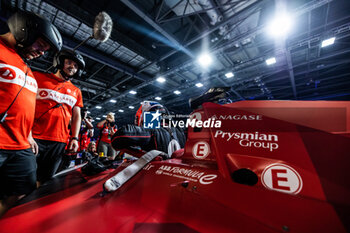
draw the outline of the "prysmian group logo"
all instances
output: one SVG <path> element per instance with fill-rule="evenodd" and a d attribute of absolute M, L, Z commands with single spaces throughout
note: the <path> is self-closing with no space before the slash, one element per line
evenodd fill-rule
<path fill-rule="evenodd" d="M 161 116 L 162 115 L 158 110 L 155 112 L 144 112 L 144 117 L 143 115 L 144 123 L 144 128 L 151 128 L 155 129 L 156 128 L 160 128 Z"/>
<path fill-rule="evenodd" d="M 221 138 L 227 140 L 225 141 L 230 141 L 231 139 L 235 140 L 239 140 L 239 145 L 243 147 L 250 147 L 267 149 L 271 151 L 271 152 L 274 150 L 279 148 L 278 139 L 278 135 L 274 134 L 266 134 L 258 132 L 250 132 L 252 133 L 244 132 L 246 133 L 238 132 L 224 132 L 218 129 L 215 133 L 214 137 L 217 138 Z"/>

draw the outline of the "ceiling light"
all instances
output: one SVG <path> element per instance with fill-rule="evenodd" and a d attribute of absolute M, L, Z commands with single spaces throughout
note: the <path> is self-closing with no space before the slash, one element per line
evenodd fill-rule
<path fill-rule="evenodd" d="M 285 14 L 280 13 L 282 14 L 277 14 L 275 17 L 268 26 L 268 32 L 271 36 L 276 37 L 282 37 L 287 35 L 290 31 L 292 27 L 293 23 L 292 24 L 293 20 L 288 14 L 285 13 Z"/>
<path fill-rule="evenodd" d="M 321 46 L 322 48 L 330 45 L 334 44 L 335 38 L 336 37 L 334 37 L 327 39 L 323 40 Z"/>
<path fill-rule="evenodd" d="M 195 84 L 198 88 L 203 87 L 203 84 L 201 83 L 197 83 Z"/>
<path fill-rule="evenodd" d="M 158 77 L 156 80 L 160 83 L 163 83 L 167 80 L 165 78 L 161 76 L 162 77 Z"/>
<path fill-rule="evenodd" d="M 92 112 L 88 111 L 87 110 L 87 114 L 90 114 Z"/>
<path fill-rule="evenodd" d="M 129 109 L 134 109 L 134 106 L 129 106 Z"/>
<path fill-rule="evenodd" d="M 181 93 L 181 92 L 177 90 L 176 89 L 173 93 L 177 95 L 180 95 Z"/>
<path fill-rule="evenodd" d="M 105 118 L 108 116 L 106 115 L 101 116 Z"/>
<path fill-rule="evenodd" d="M 120 109 L 117 111 L 123 113 L 125 111 L 121 109 Z"/>
<path fill-rule="evenodd" d="M 267 65 L 271 65 L 276 63 L 276 61 L 275 57 L 272 57 L 265 60 L 265 61 Z"/>
<path fill-rule="evenodd" d="M 129 92 L 129 93 L 134 95 L 138 93 L 137 92 L 133 90 L 132 90 L 130 91 Z"/>
<path fill-rule="evenodd" d="M 227 78 L 231 78 L 234 77 L 234 74 L 231 72 L 229 72 L 225 74 L 226 79 Z"/>
<path fill-rule="evenodd" d="M 97 117 L 96 116 L 96 120 L 101 120 L 101 118 Z"/>
<path fill-rule="evenodd" d="M 97 109 L 102 109 L 102 107 L 100 106 L 96 106 Z"/>
<path fill-rule="evenodd" d="M 160 100 L 162 100 L 162 98 L 160 97 L 155 97 L 155 99 L 159 101 Z"/>
<path fill-rule="evenodd" d="M 113 99 L 111 99 L 110 102 L 112 103 L 116 103 L 117 101 Z"/>
<path fill-rule="evenodd" d="M 205 68 L 209 66 L 212 62 L 212 58 L 209 54 L 205 53 L 203 54 L 201 54 L 198 58 L 198 60 L 197 60 L 200 65 Z"/>

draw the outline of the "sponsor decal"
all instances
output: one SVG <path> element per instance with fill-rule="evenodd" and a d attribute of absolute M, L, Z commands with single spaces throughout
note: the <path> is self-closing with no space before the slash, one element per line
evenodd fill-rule
<path fill-rule="evenodd" d="M 214 181 L 213 180 L 218 176 L 214 174 L 209 174 L 207 175 L 203 175 L 199 180 L 199 182 L 202 184 L 206 184 L 204 185 L 208 184 L 210 184 Z"/>
<path fill-rule="evenodd" d="M 179 167 L 168 166 L 166 165 L 161 165 L 163 166 L 159 167 L 155 174 L 160 175 L 165 175 L 179 178 L 201 183 L 201 184 L 206 185 L 213 183 L 213 181 L 217 178 L 217 174 L 207 174 L 204 172 L 196 170 Z"/>
<path fill-rule="evenodd" d="M 65 94 L 49 89 L 47 89 L 39 88 L 38 91 L 37 99 L 49 99 L 53 100 L 58 103 L 63 103 L 68 105 L 72 107 L 74 107 L 74 106 L 77 101 L 78 100 L 74 97 L 70 95 Z"/>
<path fill-rule="evenodd" d="M 266 167 L 262 173 L 261 177 L 261 181 L 264 186 L 268 189 L 274 190 L 291 194 L 298 194 L 302 190 L 303 184 L 301 177 L 296 170 L 289 166 L 284 164 L 280 164 L 276 163 L 277 164 L 272 164 Z"/>
<path fill-rule="evenodd" d="M 201 113 L 200 112 L 196 112 L 191 115 L 190 116 L 191 121 L 192 119 L 201 120 L 202 118 Z"/>
<path fill-rule="evenodd" d="M 262 115 L 214 115 L 210 118 L 221 120 L 262 120 Z"/>
<path fill-rule="evenodd" d="M 147 170 L 147 171 L 154 167 L 155 166 L 151 164 L 147 164 L 143 169 L 143 170 Z"/>
<path fill-rule="evenodd" d="M 3 83 L 8 83 L 15 84 L 21 86 L 25 86 L 23 87 L 30 91 L 36 93 L 38 88 L 36 80 L 28 75 L 26 77 L 26 74 L 20 69 L 14 66 L 13 66 L 6 64 L 0 64 L 0 82 Z M 25 85 L 24 84 L 25 81 Z"/>
<path fill-rule="evenodd" d="M 71 90 L 69 89 L 67 89 L 67 93 L 71 93 Z"/>
<path fill-rule="evenodd" d="M 193 146 L 192 153 L 193 156 L 198 159 L 204 159 L 209 155 L 210 151 L 210 147 L 208 143 L 203 141 L 199 141 L 201 142 L 198 142 Z"/>
<path fill-rule="evenodd" d="M 271 151 L 272 151 L 279 148 L 278 140 L 278 136 L 274 134 L 267 134 L 256 132 L 252 133 L 230 132 L 224 132 L 220 130 L 216 130 L 214 137 L 217 138 L 221 138 L 227 140 L 225 141 L 235 140 L 239 140 L 239 145 L 243 147 L 250 147 L 267 149 Z"/>
<path fill-rule="evenodd" d="M 154 128 L 152 129 L 160 128 L 160 118 L 162 114 L 157 110 L 156 112 L 144 112 L 144 117 L 143 115 L 144 123 L 144 128 Z"/>

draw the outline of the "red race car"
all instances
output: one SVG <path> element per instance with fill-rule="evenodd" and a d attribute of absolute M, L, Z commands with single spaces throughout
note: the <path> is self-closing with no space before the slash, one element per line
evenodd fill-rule
<path fill-rule="evenodd" d="M 310 101 L 244 101 L 224 105 L 204 103 L 201 108 L 197 109 L 184 124 L 188 124 L 188 138 L 184 151 L 178 151 L 169 159 L 160 161 L 152 159 L 160 153 L 152 151 L 146 154 L 135 162 L 124 162 L 115 170 L 110 169 L 93 176 L 85 176 L 77 169 L 57 177 L 28 196 L 17 206 L 11 209 L 0 221 L 0 233 L 33 232 L 58 233 L 82 232 L 87 233 L 105 232 L 246 232 L 350 232 L 350 176 L 348 170 L 350 163 L 350 104 L 346 102 Z M 103 195 L 103 187 L 112 187 L 115 191 Z"/>

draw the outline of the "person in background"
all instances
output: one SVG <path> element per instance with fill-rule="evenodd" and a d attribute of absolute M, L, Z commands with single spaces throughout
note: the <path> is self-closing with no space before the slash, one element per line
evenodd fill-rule
<path fill-rule="evenodd" d="M 0 36 L 0 91 L 1 100 L 0 105 L 0 208 L 0 217 L 20 199 L 35 189 L 36 175 L 36 162 L 35 155 L 39 149 L 32 137 L 31 131 L 34 120 L 34 116 L 37 88 L 37 83 L 30 68 L 26 63 L 35 58 L 39 57 L 49 50 L 60 50 L 62 45 L 62 39 L 58 30 L 48 21 L 40 16 L 27 12 L 17 12 L 8 19 L 7 24 L 3 23 L 2 33 Z"/>
<path fill-rule="evenodd" d="M 103 151 L 103 155 L 108 157 L 109 160 L 114 160 L 116 157 L 116 151 L 112 148 L 111 143 L 111 139 L 113 135 L 117 130 L 117 127 L 115 123 L 114 113 L 109 112 L 111 113 L 108 113 L 106 119 L 98 123 L 96 127 L 100 129 L 100 134 L 98 146 L 98 151 L 99 155 Z"/>
<path fill-rule="evenodd" d="M 78 137 L 81 124 L 81 112 L 80 108 L 83 107 L 83 101 L 80 89 L 72 84 L 71 79 L 80 77 L 85 66 L 84 58 L 78 52 L 70 50 L 62 50 L 54 56 L 53 65 L 57 72 L 53 73 L 33 72 L 38 84 L 38 90 L 34 124 L 33 129 L 33 136 L 39 146 L 39 152 L 37 158 L 37 166 L 38 164 L 37 175 L 38 185 L 50 179 L 56 172 L 61 162 L 69 134 L 68 126 L 71 120 L 71 139 L 68 146 L 68 150 L 72 152 L 76 152 L 78 148 Z"/>
<path fill-rule="evenodd" d="M 93 118 L 92 117 L 87 115 L 87 109 L 85 109 L 81 112 L 83 112 L 82 116 L 84 116 L 82 122 L 79 135 L 79 151 L 85 151 L 87 148 L 90 142 L 90 141 L 94 134 L 94 128 L 92 122 Z"/>
<path fill-rule="evenodd" d="M 87 150 L 92 156 L 97 157 L 98 155 L 96 146 L 96 142 L 93 141 L 89 143 Z"/>

